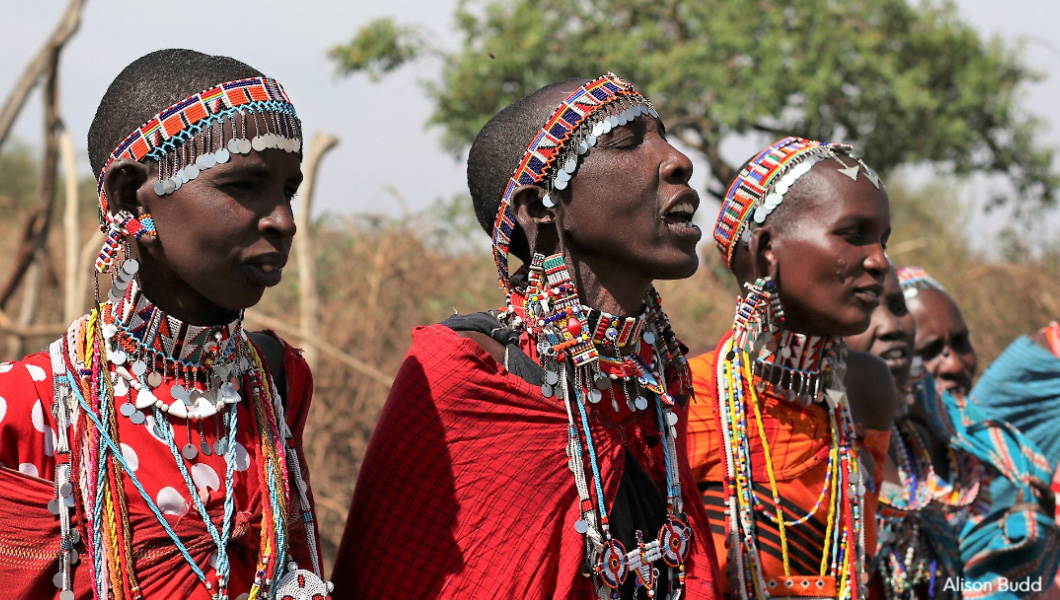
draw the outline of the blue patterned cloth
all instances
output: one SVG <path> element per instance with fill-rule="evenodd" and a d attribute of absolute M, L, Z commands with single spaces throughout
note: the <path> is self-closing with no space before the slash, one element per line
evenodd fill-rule
<path fill-rule="evenodd" d="M 1009 422 L 987 416 L 979 404 L 981 390 L 978 386 L 971 397 L 956 396 L 947 392 L 938 396 L 929 380 L 920 399 L 937 435 L 948 439 L 951 447 L 972 455 L 996 471 L 995 480 L 1005 479 L 1010 489 L 1008 496 L 993 496 L 990 508 L 982 508 L 963 523 L 959 534 L 965 598 L 1017 599 L 1037 596 L 1036 592 L 1048 588 L 1060 565 L 1060 534 L 1053 516 L 1044 514 L 1038 505 L 1029 479 L 1032 475 L 1048 483 L 1052 477 L 1049 463 L 1033 443 Z M 1023 503 L 1012 502 L 1014 498 L 1022 499 Z"/>

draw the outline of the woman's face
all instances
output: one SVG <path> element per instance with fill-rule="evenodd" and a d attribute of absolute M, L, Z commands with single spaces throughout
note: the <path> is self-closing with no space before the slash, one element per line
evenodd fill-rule
<path fill-rule="evenodd" d="M 698 193 L 687 184 L 693 170 L 690 160 L 667 141 L 662 121 L 643 115 L 601 137 L 595 147 L 591 148 L 561 198 L 563 202 L 562 214 L 557 217 L 560 233 L 573 261 L 584 263 L 599 277 L 611 272 L 624 278 L 637 277 L 647 280 L 684 278 L 693 275 L 698 265 L 696 246 L 703 233 L 691 220 L 699 205 Z"/>
<path fill-rule="evenodd" d="M 878 307 L 873 311 L 869 327 L 862 333 L 844 338 L 847 344 L 852 349 L 871 353 L 885 360 L 895 380 L 896 385 L 900 390 L 908 382 L 912 359 L 914 355 L 914 342 L 916 330 L 915 321 L 907 306 L 896 272 L 892 269 L 884 280 L 883 293 Z"/>
<path fill-rule="evenodd" d="M 935 377 L 937 384 L 944 390 L 966 395 L 970 390 L 977 368 L 977 355 L 971 342 L 968 328 L 958 307 L 949 295 L 935 288 L 917 289 L 917 293 L 906 300 L 907 304 L 916 322 L 915 351 L 922 358 L 925 368 Z"/>
<path fill-rule="evenodd" d="M 884 248 L 891 231 L 888 198 L 884 191 L 875 187 L 863 174 L 855 181 L 838 171 L 840 165 L 830 160 L 817 164 L 793 186 L 784 202 L 792 202 L 772 216 L 781 218 L 774 224 L 766 221 L 770 237 L 758 251 L 765 259 L 765 268 L 772 268 L 787 321 L 786 327 L 795 332 L 816 335 L 849 336 L 865 331 L 880 300 L 884 278 L 890 269 Z"/>
<path fill-rule="evenodd" d="M 299 154 L 274 149 L 242 155 L 233 154 L 230 161 L 210 168 L 172 194 L 160 197 L 153 190 L 154 179 L 150 178 L 137 192 L 139 202 L 151 213 L 158 231 L 156 239 L 142 245 L 140 253 L 145 266 L 140 271 L 140 280 L 146 294 L 164 310 L 184 320 L 201 323 L 223 322 L 235 312 L 255 305 L 266 289 L 280 282 L 296 229 L 291 203 L 302 179 Z"/>

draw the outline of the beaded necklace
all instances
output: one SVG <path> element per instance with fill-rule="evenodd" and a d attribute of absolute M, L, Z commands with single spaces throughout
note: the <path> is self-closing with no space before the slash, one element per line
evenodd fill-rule
<path fill-rule="evenodd" d="M 834 578 L 839 598 L 866 598 L 868 581 L 864 579 L 863 482 L 856 448 L 854 427 L 843 383 L 845 366 L 837 339 L 808 337 L 780 329 L 783 319 L 772 280 L 762 279 L 748 286 L 748 294 L 739 300 L 731 337 L 723 344 L 717 363 L 717 398 L 726 463 L 725 497 L 733 590 L 742 598 L 769 598 L 778 586 L 792 588 L 797 578 L 805 587 L 811 585 L 808 579 L 794 577 L 790 572 L 787 528 L 805 523 L 828 498 L 828 512 L 819 575 L 814 584 L 823 591 L 825 576 Z M 761 413 L 759 393 L 771 388 L 786 399 L 802 403 L 821 402 L 828 415 L 831 445 L 823 488 L 813 508 L 804 516 L 790 520 L 784 518 L 772 457 Z M 784 573 L 783 578 L 766 581 L 761 561 L 756 520 L 760 513 L 778 527 Z M 761 444 L 774 507 L 768 507 L 755 496 L 750 441 L 757 434 Z"/>
<path fill-rule="evenodd" d="M 262 493 L 261 542 L 254 581 L 248 595 L 249 600 L 303 587 L 307 578 L 325 596 L 332 588 L 321 577 L 315 553 L 315 530 L 305 484 L 283 412 L 283 402 L 257 349 L 248 341 L 239 320 L 222 327 L 198 327 L 185 324 L 161 312 L 144 297 L 135 280 L 135 260 L 123 263 L 109 299 L 69 328 L 66 336 L 52 345 L 56 418 L 62 432 L 58 437 L 56 512 L 60 517 L 64 553 L 56 580 L 63 600 L 72 598 L 71 566 L 76 562 L 77 531 L 70 528 L 63 504 L 76 506 L 87 526 L 85 543 L 95 598 L 142 599 L 142 591 L 137 579 L 124 478 L 128 479 L 201 584 L 215 600 L 227 600 L 230 565 L 227 552 L 235 510 L 236 432 L 247 429 L 257 444 L 257 482 Z M 213 575 L 200 568 L 124 457 L 121 449 L 119 416 L 134 426 L 145 425 L 169 449 L 195 508 L 217 553 Z M 191 442 L 191 421 L 198 422 L 202 453 L 223 455 L 225 462 L 223 515 L 219 527 L 210 516 L 188 469 L 200 452 Z M 313 573 L 287 561 L 290 482 L 296 486 L 313 562 Z M 202 421 L 213 417 L 218 440 L 212 448 L 205 439 Z M 239 419 L 240 388 L 248 398 L 249 425 Z M 178 451 L 176 429 L 184 419 L 189 443 Z M 76 434 L 72 447 L 66 435 L 65 424 L 73 424 Z M 119 407 L 114 397 L 126 394 L 126 402 Z M 74 490 L 79 490 L 78 502 L 73 502 Z"/>
<path fill-rule="evenodd" d="M 928 507 L 934 498 L 936 477 L 928 450 L 908 418 L 902 418 L 892 426 L 891 448 L 899 474 L 900 487 L 884 481 L 879 500 L 879 546 L 876 559 L 876 571 L 880 573 L 887 598 L 914 598 L 917 586 L 927 583 L 931 594 L 935 594 L 936 573 L 940 565 L 939 558 L 920 522 L 920 511 Z"/>
<path fill-rule="evenodd" d="M 667 565 L 668 597 L 677 600 L 684 588 L 684 564 L 690 548 L 692 533 L 684 518 L 677 456 L 675 400 L 668 390 L 668 378 L 684 391 L 691 388 L 687 365 L 654 289 L 648 295 L 643 313 L 636 317 L 617 317 L 581 305 L 561 253 L 549 257 L 536 253 L 528 268 L 526 288 L 510 288 L 507 309 L 500 314 L 501 321 L 534 337 L 545 375 L 541 394 L 547 399 L 562 398 L 568 417 L 567 452 L 581 503 L 581 518 L 574 523 L 575 530 L 584 537 L 589 568 L 585 575 L 593 577 L 599 599 L 619 598 L 619 588 L 632 573 L 638 585 L 644 587 L 649 598 L 654 598 L 659 560 Z M 590 426 L 589 407 L 600 404 L 607 392 L 613 410 L 619 412 L 624 408 L 633 413 L 654 408 L 661 437 L 666 471 L 667 520 L 655 537 L 645 541 L 644 532 L 636 531 L 637 547 L 629 550 L 611 534 L 601 474 Z M 619 405 L 619 397 L 624 396 L 624 407 Z"/>

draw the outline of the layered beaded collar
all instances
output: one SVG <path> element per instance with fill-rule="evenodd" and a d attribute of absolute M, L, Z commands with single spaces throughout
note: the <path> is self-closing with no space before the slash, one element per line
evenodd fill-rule
<path fill-rule="evenodd" d="M 835 354 L 840 345 L 839 338 L 827 336 L 810 336 L 781 329 L 773 332 L 765 345 L 761 347 L 754 362 L 754 372 L 762 381 L 773 385 L 775 389 L 784 391 L 785 398 L 792 401 L 798 399 L 806 403 L 823 400 L 826 376 L 835 363 Z"/>
<path fill-rule="evenodd" d="M 119 364 L 140 360 L 155 368 L 185 378 L 194 378 L 194 374 L 230 363 L 239 355 L 239 348 L 244 339 L 241 318 L 223 325 L 200 326 L 188 324 L 162 311 L 145 296 L 135 279 L 130 279 L 124 295 L 116 302 L 110 303 L 108 309 L 103 311 L 104 335 L 115 339 L 126 357 L 110 355 L 111 361 Z"/>
<path fill-rule="evenodd" d="M 675 394 L 685 395 L 690 386 L 687 364 L 654 290 L 649 291 L 642 313 L 633 317 L 620 317 L 582 306 L 561 253 L 547 257 L 536 253 L 526 270 L 526 287 L 510 286 L 507 309 L 498 316 L 510 328 L 527 332 L 535 341 L 544 372 L 543 397 L 563 401 L 568 417 L 567 455 L 580 500 L 581 516 L 572 526 L 584 538 L 587 551 L 587 576 L 592 577 L 600 600 L 617 597 L 619 588 L 631 576 L 653 596 L 657 578 L 664 578 L 667 599 L 678 599 L 684 590 L 684 566 L 692 541 L 692 532 L 685 520 L 678 464 Z M 646 425 L 656 420 L 659 430 L 666 478 L 667 520 L 657 533 L 636 531 L 637 548 L 627 549 L 611 532 L 601 473 L 588 412 L 590 405 L 600 405 L 606 392 L 616 413 L 645 414 L 654 409 L 654 419 L 644 419 Z M 618 397 L 625 394 L 625 407 L 620 407 Z"/>

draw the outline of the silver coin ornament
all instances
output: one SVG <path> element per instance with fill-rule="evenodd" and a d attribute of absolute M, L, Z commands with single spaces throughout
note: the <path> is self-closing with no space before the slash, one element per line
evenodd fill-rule
<path fill-rule="evenodd" d="M 214 155 L 215 160 L 219 164 L 223 164 L 228 163 L 231 158 L 231 154 L 228 148 L 220 148 Z"/>
<path fill-rule="evenodd" d="M 611 388 L 611 381 L 609 377 L 603 374 L 599 374 L 594 381 L 596 388 L 602 391 Z"/>
<path fill-rule="evenodd" d="M 132 373 L 138 377 L 143 375 L 147 370 L 147 364 L 141 360 L 137 360 L 132 363 L 131 369 Z"/>
<path fill-rule="evenodd" d="M 656 340 L 654 333 L 650 331 L 645 331 L 642 337 L 643 341 L 647 344 L 654 345 Z"/>
<path fill-rule="evenodd" d="M 600 402 L 602 398 L 602 393 L 598 389 L 593 389 L 589 391 L 588 397 L 591 403 L 595 404 Z"/>
<path fill-rule="evenodd" d="M 227 447 L 227 443 L 225 439 L 221 438 L 215 442 L 214 446 L 214 450 L 217 455 L 222 455 L 226 453 Z"/>
<path fill-rule="evenodd" d="M 119 411 L 122 416 L 130 417 L 136 412 L 136 408 L 133 404 L 129 403 L 125 403 L 120 406 Z"/>
<path fill-rule="evenodd" d="M 130 422 L 136 425 L 140 425 L 144 423 L 146 419 L 145 415 L 140 411 L 136 411 L 131 414 L 130 418 Z"/>
<path fill-rule="evenodd" d="M 240 154 L 249 154 L 253 148 L 250 140 L 245 138 L 238 140 L 237 145 L 239 155 Z"/>
<path fill-rule="evenodd" d="M 547 371 L 545 377 L 546 383 L 553 386 L 557 384 L 559 380 L 559 374 L 554 371 Z"/>
<path fill-rule="evenodd" d="M 65 498 L 71 496 L 73 492 L 73 485 L 69 482 L 64 482 L 59 489 L 59 493 L 61 497 Z"/>
<path fill-rule="evenodd" d="M 182 449 L 181 454 L 185 459 L 190 461 L 195 459 L 198 455 L 198 448 L 191 443 L 185 445 Z"/>
<path fill-rule="evenodd" d="M 577 532 L 581 534 L 585 534 L 588 530 L 588 524 L 584 519 L 579 519 L 574 522 L 574 527 Z"/>
<path fill-rule="evenodd" d="M 676 426 L 679 420 L 679 418 L 677 414 L 671 411 L 667 416 L 668 425 L 672 426 Z"/>
<path fill-rule="evenodd" d="M 546 398 L 551 398 L 554 394 L 554 390 L 552 385 L 546 383 L 541 386 L 542 395 Z"/>
<path fill-rule="evenodd" d="M 212 451 L 211 446 L 207 440 L 203 440 L 200 445 L 200 450 L 203 455 L 208 456 L 212 456 Z"/>
<path fill-rule="evenodd" d="M 638 410 L 646 410 L 648 407 L 648 400 L 643 396 L 639 396 L 634 401 L 635 405 Z"/>

